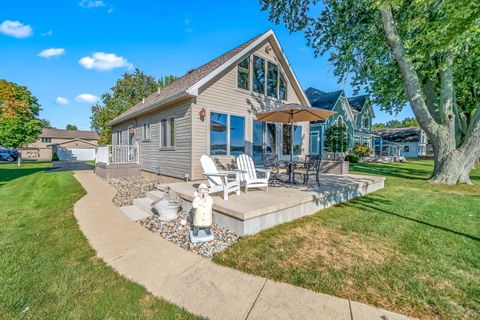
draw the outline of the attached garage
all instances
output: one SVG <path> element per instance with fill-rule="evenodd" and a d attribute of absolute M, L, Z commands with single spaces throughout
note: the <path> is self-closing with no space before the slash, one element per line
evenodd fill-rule
<path fill-rule="evenodd" d="M 88 161 L 95 160 L 96 151 L 97 145 L 93 143 L 79 139 L 74 139 L 62 143 L 53 145 L 53 151 L 57 154 L 59 161 Z"/>

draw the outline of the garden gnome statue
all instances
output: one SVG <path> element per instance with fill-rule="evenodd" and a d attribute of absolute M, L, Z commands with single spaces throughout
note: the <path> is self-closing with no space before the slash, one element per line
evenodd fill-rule
<path fill-rule="evenodd" d="M 211 231 L 212 217 L 213 199 L 208 195 L 209 191 L 208 187 L 202 182 L 195 193 L 195 197 L 192 203 L 192 206 L 194 210 L 193 229 L 190 233 L 190 239 L 192 243 L 205 242 L 215 239 Z"/>

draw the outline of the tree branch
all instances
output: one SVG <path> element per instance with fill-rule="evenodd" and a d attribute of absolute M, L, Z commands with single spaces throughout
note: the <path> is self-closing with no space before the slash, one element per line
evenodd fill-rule
<path fill-rule="evenodd" d="M 464 144 L 463 142 L 462 146 L 458 149 L 466 154 L 471 153 L 477 160 L 480 156 L 480 108 L 477 109 L 471 120 L 465 135 Z"/>
<path fill-rule="evenodd" d="M 431 115 L 429 112 L 422 94 L 423 93 L 419 79 L 415 69 L 407 54 L 402 41 L 397 33 L 396 26 L 395 28 L 392 12 L 390 6 L 380 7 L 380 10 L 382 26 L 389 46 L 396 60 L 403 77 L 406 87 L 406 91 L 413 111 L 421 127 L 430 135 L 434 135 L 440 126 Z"/>
<path fill-rule="evenodd" d="M 445 61 L 445 65 L 441 67 L 440 74 L 440 84 L 441 88 L 440 95 L 440 107 L 441 111 L 440 114 L 442 123 L 450 126 L 454 123 L 453 104 L 453 95 L 454 91 L 453 86 L 453 73 L 452 75 L 453 55 L 448 55 Z"/>

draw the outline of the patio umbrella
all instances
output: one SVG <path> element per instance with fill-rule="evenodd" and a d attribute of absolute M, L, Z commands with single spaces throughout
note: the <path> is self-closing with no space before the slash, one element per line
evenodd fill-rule
<path fill-rule="evenodd" d="M 283 105 L 280 107 L 267 111 L 256 113 L 257 121 L 266 122 L 277 122 L 291 125 L 291 139 L 290 158 L 290 162 L 293 162 L 293 148 L 294 122 L 300 122 L 323 121 L 335 113 L 335 112 L 323 109 L 310 107 L 298 104 L 292 103 Z M 290 180 L 292 183 L 292 170 L 290 170 Z"/>

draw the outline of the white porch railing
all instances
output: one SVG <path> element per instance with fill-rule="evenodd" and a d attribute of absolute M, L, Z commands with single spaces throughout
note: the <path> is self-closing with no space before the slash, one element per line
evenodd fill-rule
<path fill-rule="evenodd" d="M 138 144 L 134 145 L 110 145 L 98 147 L 96 157 L 96 163 L 115 164 L 122 164 L 139 163 L 139 148 Z"/>

